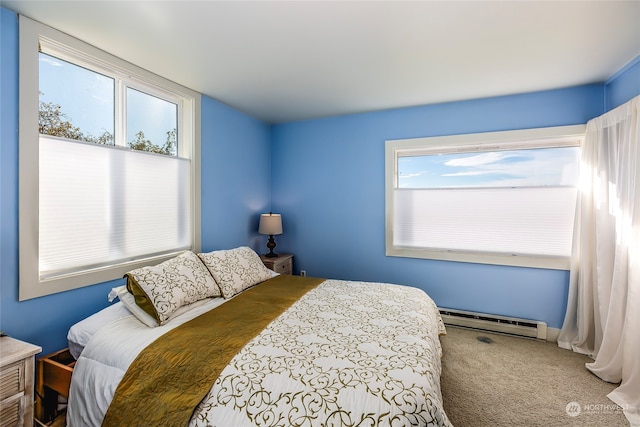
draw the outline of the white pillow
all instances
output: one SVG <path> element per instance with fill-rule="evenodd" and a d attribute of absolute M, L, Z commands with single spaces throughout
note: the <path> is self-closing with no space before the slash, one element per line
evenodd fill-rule
<path fill-rule="evenodd" d="M 153 327 L 158 326 L 158 321 L 146 312 L 135 303 L 135 297 L 127 289 L 126 285 L 124 285 L 113 289 L 109 294 L 109 301 L 111 302 L 116 296 L 128 310 L 132 314 L 148 327 Z"/>
<path fill-rule="evenodd" d="M 278 274 L 265 267 L 257 253 L 247 246 L 232 249 L 215 251 L 207 253 L 200 253 L 198 255 L 208 269 L 219 286 L 224 298 L 230 298 L 242 291 L 248 288 L 273 277 Z"/>
<path fill-rule="evenodd" d="M 155 318 L 160 325 L 164 324 L 176 310 L 183 306 L 206 298 L 220 296 L 220 289 L 207 269 L 197 255 L 190 251 L 186 251 L 180 255 L 155 266 L 148 266 L 133 270 L 125 274 L 127 278 L 127 289 L 134 297 L 136 305 Z"/>
<path fill-rule="evenodd" d="M 158 321 L 139 307 L 135 302 L 134 296 L 128 291 L 126 286 L 124 285 L 116 288 L 113 288 L 109 294 L 109 301 L 112 302 L 116 297 L 121 301 L 123 306 L 128 310 L 128 314 L 132 314 L 148 327 L 154 327 L 158 326 Z M 165 322 L 165 324 L 171 320 L 189 311 L 194 308 L 201 306 L 212 300 L 212 298 L 206 298 L 190 304 L 182 306 L 175 311 Z"/>

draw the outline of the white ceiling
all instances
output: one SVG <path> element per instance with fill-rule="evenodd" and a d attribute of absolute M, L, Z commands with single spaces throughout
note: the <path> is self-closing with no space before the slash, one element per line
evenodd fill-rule
<path fill-rule="evenodd" d="M 415 1 L 411 2 L 389 1 L 287 1 L 63 1 L 1 0 L 0 5 L 67 33 L 119 57 L 268 122 L 277 123 L 335 115 L 551 89 L 604 81 L 640 54 L 640 1 L 510 1 Z"/>

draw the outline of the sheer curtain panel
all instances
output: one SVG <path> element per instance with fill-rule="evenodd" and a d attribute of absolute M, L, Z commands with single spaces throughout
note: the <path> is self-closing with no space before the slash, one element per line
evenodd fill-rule
<path fill-rule="evenodd" d="M 574 244 L 567 311 L 558 342 L 561 347 L 591 356 L 595 361 L 586 365 L 591 372 L 606 381 L 621 384 L 607 396 L 622 407 L 632 426 L 640 426 L 640 191 L 638 185 L 640 161 L 640 95 L 625 104 L 587 123 L 581 158 L 581 180 L 576 213 Z"/>

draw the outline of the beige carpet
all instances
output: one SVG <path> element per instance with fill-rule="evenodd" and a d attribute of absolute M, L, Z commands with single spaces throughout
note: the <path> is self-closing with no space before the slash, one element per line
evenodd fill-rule
<path fill-rule="evenodd" d="M 458 427 L 545 426 L 568 426 L 593 427 L 629 426 L 620 408 L 605 396 L 617 386 L 604 382 L 589 372 L 583 364 L 592 361 L 589 357 L 558 348 L 556 344 L 448 326 L 446 336 L 441 337 L 443 352 L 442 390 L 445 410 L 454 426 Z M 567 407 L 574 416 L 568 416 Z M 490 342 L 482 342 L 479 337 Z"/>

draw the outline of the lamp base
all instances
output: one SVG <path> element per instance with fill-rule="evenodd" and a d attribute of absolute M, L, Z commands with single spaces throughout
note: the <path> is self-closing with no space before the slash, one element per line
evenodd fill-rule
<path fill-rule="evenodd" d="M 265 254 L 265 257 L 270 258 L 278 257 L 278 254 L 273 251 L 273 250 L 276 246 L 275 240 L 273 239 L 273 235 L 270 235 L 267 243 L 267 247 L 270 251 L 269 253 Z"/>

